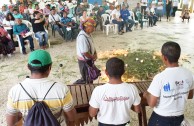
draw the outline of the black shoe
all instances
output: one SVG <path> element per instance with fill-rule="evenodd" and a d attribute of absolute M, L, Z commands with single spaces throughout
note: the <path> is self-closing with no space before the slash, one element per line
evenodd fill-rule
<path fill-rule="evenodd" d="M 23 51 L 22 54 L 26 55 L 27 54 L 26 51 Z"/>
<path fill-rule="evenodd" d="M 35 51 L 33 50 L 35 49 L 31 49 L 31 52 Z"/>

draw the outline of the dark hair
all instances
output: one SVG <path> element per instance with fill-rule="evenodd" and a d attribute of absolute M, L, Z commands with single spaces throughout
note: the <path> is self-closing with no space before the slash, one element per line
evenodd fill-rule
<path fill-rule="evenodd" d="M 180 58 L 181 49 L 178 43 L 171 41 L 167 41 L 169 42 L 164 43 L 161 50 L 162 55 L 163 55 L 167 58 L 170 63 L 174 63 L 178 62 L 179 56 Z"/>
<path fill-rule="evenodd" d="M 111 58 L 107 61 L 106 66 L 106 70 L 109 76 L 112 77 L 117 78 L 117 79 L 121 78 L 121 77 L 124 73 L 125 72 L 124 67 L 124 61 L 118 58 L 114 57 L 112 58 Z"/>
<path fill-rule="evenodd" d="M 28 67 L 32 74 L 33 73 L 39 73 L 43 74 L 49 70 L 49 67 L 53 64 L 44 65 L 46 66 L 36 67 L 32 66 L 29 64 L 28 63 Z M 38 60 L 33 60 L 32 63 L 35 64 L 40 64 L 42 63 Z"/>
<path fill-rule="evenodd" d="M 14 8 L 13 11 L 15 11 L 19 12 L 18 9 Z"/>
<path fill-rule="evenodd" d="M 39 13 L 41 12 L 37 11 L 34 11 L 33 15 L 34 17 Z"/>
<path fill-rule="evenodd" d="M 14 16 L 10 13 L 7 13 L 6 18 L 7 21 L 14 21 L 15 20 Z M 9 19 L 9 16 L 11 16 L 11 19 Z"/>

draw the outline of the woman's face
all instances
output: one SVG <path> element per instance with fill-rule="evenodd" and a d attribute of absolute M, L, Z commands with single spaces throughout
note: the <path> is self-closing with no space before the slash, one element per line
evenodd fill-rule
<path fill-rule="evenodd" d="M 67 17 L 67 14 L 65 13 L 63 13 L 63 17 Z"/>
<path fill-rule="evenodd" d="M 91 33 L 95 30 L 94 26 L 89 25 L 89 27 L 88 25 L 85 29 L 85 32 L 90 34 Z"/>
<path fill-rule="evenodd" d="M 13 17 L 10 15 L 8 15 L 8 18 L 11 19 Z"/>
<path fill-rule="evenodd" d="M 85 11 L 83 11 L 83 16 L 86 16 L 87 14 L 87 12 Z"/>

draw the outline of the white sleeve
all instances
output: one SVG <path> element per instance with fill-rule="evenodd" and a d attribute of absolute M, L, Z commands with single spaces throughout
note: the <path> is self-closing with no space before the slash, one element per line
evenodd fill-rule
<path fill-rule="evenodd" d="M 153 80 L 150 85 L 147 91 L 153 95 L 153 96 L 158 97 L 160 96 L 161 92 L 161 82 L 160 84 L 161 81 L 159 76 L 157 74 L 153 79 Z"/>
<path fill-rule="evenodd" d="M 78 46 L 80 53 L 84 53 L 89 52 L 88 42 L 85 36 L 84 35 L 80 35 L 78 41 Z"/>
<path fill-rule="evenodd" d="M 4 18 L 3 21 L 3 25 L 6 25 L 6 18 Z"/>
<path fill-rule="evenodd" d="M 89 100 L 89 105 L 93 107 L 94 108 L 99 108 L 100 107 L 99 100 L 98 96 L 99 98 L 98 94 L 99 90 L 98 92 L 98 87 L 96 87 L 93 91 L 91 97 L 90 102 Z"/>
<path fill-rule="evenodd" d="M 133 85 L 133 88 L 135 92 L 133 93 L 135 93 L 135 97 L 133 105 L 135 105 L 135 106 L 140 104 L 141 100 L 141 97 L 140 97 L 137 89 L 136 86 Z"/>
<path fill-rule="evenodd" d="M 53 22 L 52 16 L 50 14 L 49 16 L 49 21 L 50 23 Z"/>

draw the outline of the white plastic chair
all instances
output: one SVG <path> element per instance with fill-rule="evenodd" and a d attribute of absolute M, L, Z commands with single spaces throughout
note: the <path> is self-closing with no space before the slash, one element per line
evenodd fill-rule
<path fill-rule="evenodd" d="M 112 19 L 113 21 L 112 16 L 111 14 L 110 18 L 110 22 L 113 24 L 114 28 L 114 34 L 117 34 L 118 32 L 118 24 L 116 24 L 112 23 Z"/>
<path fill-rule="evenodd" d="M 94 5 L 90 4 L 89 3 L 89 8 L 91 11 L 94 7 Z"/>
<path fill-rule="evenodd" d="M 105 13 L 110 14 L 111 14 L 112 10 L 106 10 Z"/>
<path fill-rule="evenodd" d="M 23 23 L 27 25 L 27 27 L 31 30 L 29 31 L 33 32 L 33 30 L 31 22 L 30 22 L 26 20 L 22 20 Z M 37 44 L 39 45 L 39 42 L 37 37 L 36 39 L 34 32 L 32 36 L 33 38 L 34 39 L 35 39 Z M 48 45 L 50 49 L 50 40 L 48 40 Z M 48 30 L 45 29 L 45 30 L 48 35 Z"/>
<path fill-rule="evenodd" d="M 108 14 L 103 14 L 101 15 L 102 19 L 103 29 L 103 34 L 106 29 L 106 35 L 108 35 L 110 29 L 112 29 L 114 32 L 114 26 L 111 22 L 110 19 L 110 15 Z M 110 23 L 110 24 L 105 25 L 105 21 L 108 19 Z"/>
<path fill-rule="evenodd" d="M 137 29 L 138 27 L 139 22 L 136 20 L 135 21 L 135 16 L 133 11 L 129 11 L 130 13 L 129 19 L 134 19 L 132 20 L 136 23 L 135 24 L 132 28 L 133 31 L 134 29 L 135 25 Z"/>

